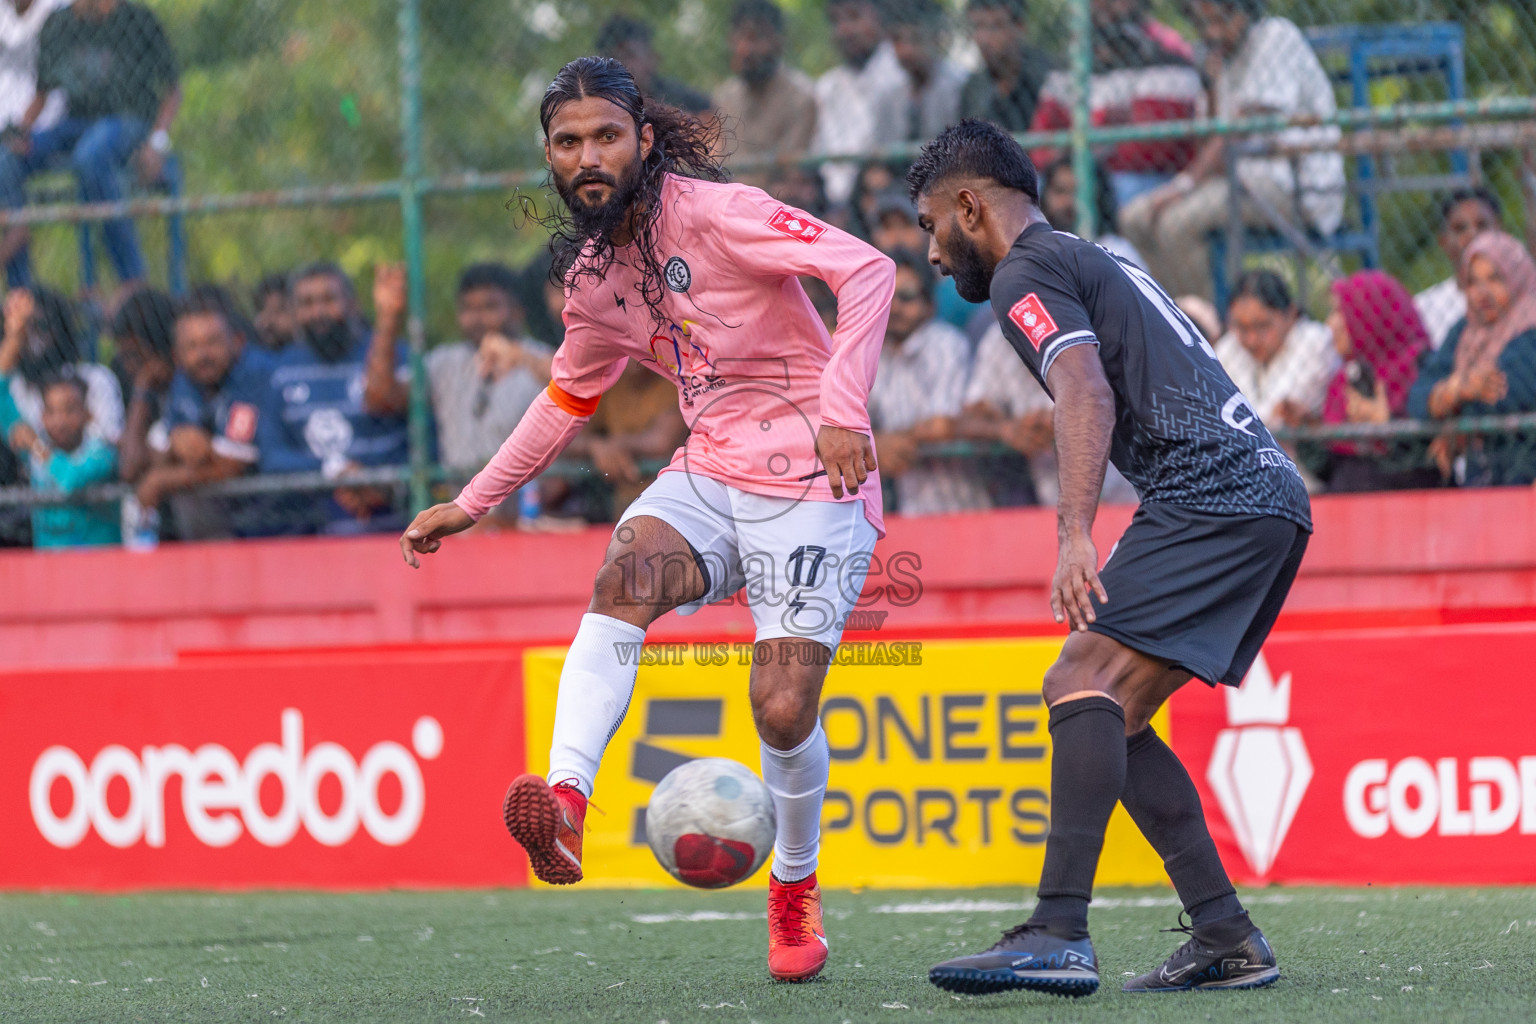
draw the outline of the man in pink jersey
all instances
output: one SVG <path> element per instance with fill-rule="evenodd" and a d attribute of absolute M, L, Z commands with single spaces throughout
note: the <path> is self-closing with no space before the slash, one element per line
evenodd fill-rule
<path fill-rule="evenodd" d="M 805 980 L 818 974 L 828 957 L 816 876 L 821 807 L 829 775 L 829 750 L 818 716 L 821 686 L 847 614 L 860 594 L 875 540 L 883 533 L 880 492 L 867 408 L 893 291 L 894 264 L 873 248 L 751 187 L 725 183 L 708 130 L 686 114 L 643 102 L 629 73 L 616 61 L 586 56 L 565 66 L 547 89 L 540 112 L 552 182 L 566 209 L 554 225 L 555 277 L 566 285 L 565 340 L 554 359 L 551 382 L 492 460 L 454 500 L 419 514 L 399 542 L 412 567 L 548 466 L 576 434 L 632 359 L 675 382 L 691 437 L 617 526 L 561 675 L 548 779 L 526 774 L 513 781 L 503 806 L 505 822 L 541 880 L 561 885 L 581 880 L 582 825 L 599 761 L 630 703 L 638 662 L 619 653 L 642 640 L 650 623 L 671 609 L 685 615 L 747 587 L 758 642 L 749 695 L 761 741 L 762 775 L 773 794 L 778 825 L 769 893 L 769 971 L 776 980 Z M 802 275 L 823 279 L 838 296 L 838 327 L 831 337 L 796 279 Z"/>

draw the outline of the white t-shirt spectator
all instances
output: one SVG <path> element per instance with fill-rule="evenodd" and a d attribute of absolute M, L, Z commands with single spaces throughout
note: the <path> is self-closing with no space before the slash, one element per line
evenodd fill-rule
<path fill-rule="evenodd" d="M 1278 350 L 1267 363 L 1260 363 L 1243 347 L 1234 333 L 1227 333 L 1214 345 L 1218 360 L 1266 426 L 1276 427 L 1281 424 L 1276 412 L 1281 402 L 1290 401 L 1306 414 L 1320 416 L 1329 385 L 1340 369 L 1341 361 L 1333 345 L 1332 332 L 1326 325 L 1303 318 L 1295 324 Z"/>
<path fill-rule="evenodd" d="M 902 68 L 889 41 L 882 42 L 861 69 L 842 63 L 817 78 L 814 89 L 817 103 L 817 129 L 811 152 L 820 155 L 857 155 L 902 143 L 906 136 L 910 78 Z M 858 171 L 857 165 L 849 163 L 825 164 L 821 170 L 828 198 L 835 204 L 844 204 L 850 200 Z"/>
<path fill-rule="evenodd" d="M 1296 25 L 1281 17 L 1268 17 L 1252 27 L 1240 52 L 1223 67 L 1215 85 L 1217 116 L 1232 119 L 1256 108 L 1287 117 L 1302 115 L 1327 118 L 1338 112 L 1333 86 L 1311 46 Z M 1337 152 L 1314 151 L 1299 159 L 1300 206 L 1308 222 L 1325 235 L 1337 229 L 1343 218 L 1345 181 L 1343 156 Z M 1238 174 L 1245 183 L 1260 178 L 1271 180 L 1292 195 L 1298 187 L 1290 158 L 1249 157 L 1238 161 Z M 1341 136 L 1338 126 L 1288 128 L 1277 136 L 1285 144 L 1337 143 Z"/>
<path fill-rule="evenodd" d="M 87 386 L 87 409 L 91 417 L 85 436 L 98 438 L 115 447 L 122 433 L 124 418 L 124 404 L 118 379 L 110 369 L 98 364 L 81 362 L 73 365 L 73 373 Z M 43 428 L 42 419 L 43 401 L 41 392 L 18 373 L 10 375 L 9 388 L 10 394 L 22 419 L 41 434 Z M 1 6 L 8 0 L 0 0 Z"/>
<path fill-rule="evenodd" d="M 956 417 L 961 412 L 969 370 L 970 345 L 964 333 L 943 321 L 930 320 L 897 345 L 887 343 L 881 350 L 876 380 L 869 397 L 870 420 L 874 431 L 905 431 L 934 416 Z M 924 515 L 990 508 L 990 498 L 973 465 L 968 460 L 924 457 L 904 474 L 893 479 L 898 512 L 905 515 Z"/>
<path fill-rule="evenodd" d="M 1451 331 L 1467 314 L 1467 299 L 1453 275 L 1414 296 L 1414 303 L 1427 331 L 1432 348 L 1437 350 L 1441 347 Z"/>
<path fill-rule="evenodd" d="M 427 353 L 425 361 L 437 427 L 441 461 L 447 466 L 462 469 L 477 469 L 492 458 L 547 383 L 524 368 L 513 369 L 494 379 L 482 378 L 476 364 L 476 346 L 461 341 L 436 347 Z M 549 355 L 554 349 L 533 339 L 522 339 L 520 344 Z"/>
<path fill-rule="evenodd" d="M 37 62 L 39 42 L 43 24 L 51 13 L 70 4 L 70 0 L 34 0 L 25 13 L 18 14 L 13 0 L 0 0 L 0 129 L 18 124 L 36 95 Z M 64 115 L 65 103 L 62 92 L 56 90 L 48 99 L 35 127 L 46 128 L 56 123 Z"/>
<path fill-rule="evenodd" d="M 994 323 L 979 342 L 972 374 L 963 403 L 969 406 L 984 402 L 1011 419 L 1053 408 L 1053 401 L 1032 375 L 1004 335 L 1000 326 Z M 1056 454 L 1053 446 L 1028 458 L 1029 469 L 1039 505 L 1054 507 L 1059 501 L 1059 475 Z M 1134 488 L 1113 465 L 1108 464 L 1100 501 L 1117 504 L 1136 504 L 1139 500 Z"/>

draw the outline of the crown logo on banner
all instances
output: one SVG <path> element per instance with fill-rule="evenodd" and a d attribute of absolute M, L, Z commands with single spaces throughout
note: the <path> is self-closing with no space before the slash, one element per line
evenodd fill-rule
<path fill-rule="evenodd" d="M 1264 876 L 1273 864 L 1313 775 L 1313 767 L 1299 728 L 1288 726 L 1292 677 L 1288 671 L 1275 681 L 1262 651 L 1239 688 L 1226 690 L 1228 727 L 1218 734 L 1206 776 L 1244 854 L 1256 876 Z"/>

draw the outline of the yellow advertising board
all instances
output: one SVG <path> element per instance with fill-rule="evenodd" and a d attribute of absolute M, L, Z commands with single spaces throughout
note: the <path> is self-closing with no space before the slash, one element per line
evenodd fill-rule
<path fill-rule="evenodd" d="M 857 657 L 831 668 L 823 692 L 822 717 L 831 750 L 831 778 L 824 810 L 819 880 L 828 887 L 910 887 L 1036 883 L 1042 867 L 1050 816 L 1050 742 L 1041 691 L 1042 676 L 1059 651 L 1061 638 L 984 641 L 883 642 L 845 649 Z M 666 644 L 646 646 L 630 711 L 610 743 L 595 784 L 583 856 L 586 883 L 615 888 L 675 884 L 656 863 L 644 841 L 644 810 L 654 785 L 673 767 L 695 757 L 728 757 L 760 771 L 760 749 L 748 701 L 750 645 Z M 528 769 L 545 773 L 564 650 L 538 649 L 524 655 Z M 1120 807 L 1116 808 L 1098 869 L 1099 884 L 1166 884 L 1160 860 Z M 1167 736 L 1166 708 L 1154 723 Z"/>

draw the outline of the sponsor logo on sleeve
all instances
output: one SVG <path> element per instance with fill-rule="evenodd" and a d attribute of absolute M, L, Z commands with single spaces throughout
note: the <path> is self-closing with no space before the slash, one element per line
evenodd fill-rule
<path fill-rule="evenodd" d="M 229 440 L 244 444 L 248 444 L 255 440 L 258 415 L 256 407 L 250 403 L 236 402 L 230 406 L 224 433 Z"/>
<path fill-rule="evenodd" d="M 1057 325 L 1036 293 L 1029 293 L 1009 310 L 1009 318 L 1024 333 L 1038 353 L 1043 342 L 1058 330 Z"/>
<path fill-rule="evenodd" d="M 768 222 L 769 226 L 778 231 L 808 244 L 814 244 L 827 229 L 804 214 L 781 206 Z"/>

